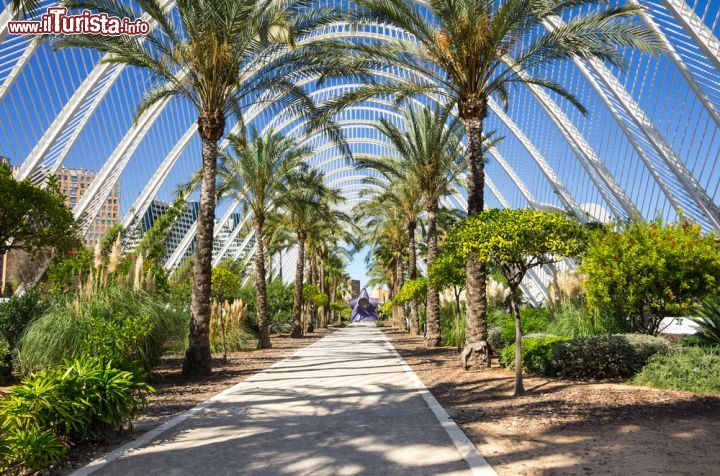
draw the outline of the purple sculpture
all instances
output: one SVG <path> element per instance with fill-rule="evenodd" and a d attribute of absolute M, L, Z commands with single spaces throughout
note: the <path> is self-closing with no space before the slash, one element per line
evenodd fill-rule
<path fill-rule="evenodd" d="M 352 308 L 352 312 L 350 318 L 350 322 L 373 321 L 377 319 L 376 309 L 378 304 L 378 299 L 374 298 L 370 298 L 365 288 L 363 288 L 357 298 L 350 300 L 349 303 Z"/>

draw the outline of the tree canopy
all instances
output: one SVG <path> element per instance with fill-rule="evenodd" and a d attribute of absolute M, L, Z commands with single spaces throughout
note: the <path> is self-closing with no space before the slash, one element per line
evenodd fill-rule
<path fill-rule="evenodd" d="M 65 203 L 65 198 L 61 193 L 55 177 L 50 178 L 46 190 L 28 181 L 17 181 L 13 178 L 11 169 L 6 163 L 0 163 L 0 196 L 4 197 L 0 203 L 0 254 L 13 249 L 20 249 L 30 253 L 34 253 L 45 249 L 52 249 L 56 251 L 66 251 L 77 247 L 80 243 L 73 213 Z"/>

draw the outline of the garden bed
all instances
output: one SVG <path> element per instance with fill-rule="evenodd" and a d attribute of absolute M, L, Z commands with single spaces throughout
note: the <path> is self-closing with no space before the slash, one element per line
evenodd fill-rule
<path fill-rule="evenodd" d="M 172 356 L 166 359 L 161 366 L 156 369 L 159 380 L 152 383 L 157 392 L 148 398 L 148 406 L 144 413 L 134 422 L 133 430 L 119 435 L 103 444 L 76 448 L 71 453 L 71 460 L 60 470 L 52 474 L 68 474 L 103 454 L 119 446 L 175 416 L 190 409 L 214 395 L 264 369 L 276 362 L 288 356 L 300 348 L 308 345 L 331 333 L 326 329 L 319 329 L 315 333 L 299 339 L 292 339 L 285 335 L 271 338 L 272 345 L 271 349 L 232 353 L 228 354 L 228 363 L 223 363 L 221 354 L 213 354 L 213 373 L 210 377 L 200 380 L 190 380 L 181 375 L 182 356 Z"/>
<path fill-rule="evenodd" d="M 688 392 L 665 391 L 616 383 L 586 383 L 536 377 L 525 378 L 526 397 L 513 398 L 513 374 L 494 365 L 489 371 L 462 372 L 456 348 L 424 349 L 421 338 L 385 328 L 397 350 L 500 475 L 667 474 L 715 475 L 720 463 L 720 455 L 717 451 L 717 436 L 720 432 L 720 396 L 700 395 Z"/>

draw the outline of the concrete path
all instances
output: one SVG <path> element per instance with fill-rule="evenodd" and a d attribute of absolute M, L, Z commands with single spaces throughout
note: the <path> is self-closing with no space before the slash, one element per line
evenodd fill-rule
<path fill-rule="evenodd" d="M 80 470 L 75 474 L 144 475 L 221 475 L 238 474 L 371 475 L 408 474 L 437 475 L 494 474 L 464 435 L 449 418 L 394 349 L 383 333 L 374 327 L 354 326 L 337 331 L 222 393 L 210 401 L 150 432 L 139 439 Z"/>

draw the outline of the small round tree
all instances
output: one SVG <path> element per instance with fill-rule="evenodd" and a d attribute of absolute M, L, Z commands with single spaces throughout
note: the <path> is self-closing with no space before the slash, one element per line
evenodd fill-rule
<path fill-rule="evenodd" d="M 603 233 L 591 243 L 584 258 L 581 270 L 588 278 L 587 299 L 592 307 L 627 319 L 631 330 L 654 335 L 661 331 L 663 320 L 671 311 L 677 315 L 700 300 L 716 293 L 720 282 L 720 246 L 715 235 L 703 235 L 699 226 L 684 219 L 675 224 L 664 225 L 660 219 L 653 222 L 633 222 L 621 225 L 616 230 Z"/>
<path fill-rule="evenodd" d="M 460 322 L 461 318 L 460 295 L 466 285 L 466 271 L 465 267 L 466 261 L 451 248 L 450 248 L 441 253 L 432 266 L 429 271 L 429 281 L 438 289 L 443 290 L 452 287 L 454 293 L 455 303 L 455 312 L 457 339 L 457 349 L 460 353 L 462 348 Z"/>
<path fill-rule="evenodd" d="M 524 390 L 522 379 L 522 332 L 517 290 L 528 270 L 540 266 L 556 262 L 565 257 L 577 256 L 585 247 L 587 240 L 586 230 L 579 222 L 560 213 L 548 213 L 526 209 L 492 209 L 466 219 L 454 233 L 452 240 L 463 257 L 473 253 L 484 265 L 494 264 L 506 278 L 510 291 L 512 312 L 515 318 L 516 335 L 515 340 L 515 396 L 524 395 Z"/>

